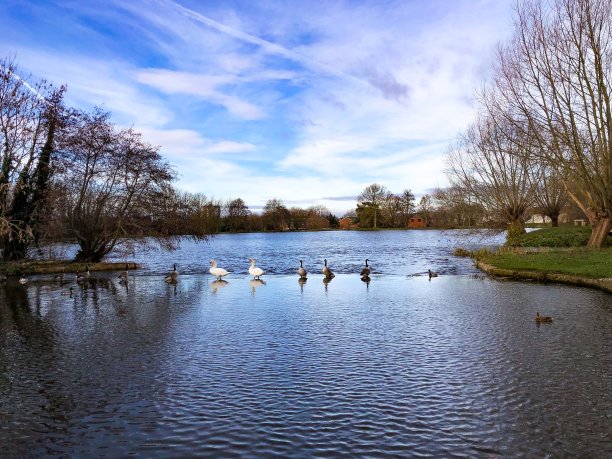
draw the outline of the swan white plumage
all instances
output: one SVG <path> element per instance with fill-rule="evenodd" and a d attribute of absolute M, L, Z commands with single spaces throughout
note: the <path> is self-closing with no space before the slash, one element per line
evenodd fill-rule
<path fill-rule="evenodd" d="M 303 267 L 303 260 L 299 260 L 300 264 L 300 266 L 297 271 L 301 279 L 302 278 L 306 278 L 307 276 L 307 272 Z"/>
<path fill-rule="evenodd" d="M 216 276 L 218 280 L 222 280 L 220 279 L 230 273 L 224 269 L 217 266 L 217 262 L 214 259 L 210 261 L 211 269 L 210 267 L 209 271 L 212 275 Z"/>
<path fill-rule="evenodd" d="M 255 267 L 255 260 L 252 258 L 248 258 L 251 263 L 251 265 L 248 271 L 254 278 L 255 279 L 259 279 L 260 276 L 264 274 L 264 272 L 261 268 L 257 267 Z"/>
<path fill-rule="evenodd" d="M 328 260 L 324 259 L 324 266 L 322 270 L 322 272 L 325 276 L 325 277 L 329 279 L 334 277 L 335 275 L 327 265 L 327 261 Z"/>
<path fill-rule="evenodd" d="M 168 283 L 173 283 L 177 282 L 178 278 L 178 272 L 176 269 L 176 264 L 173 265 L 173 270 L 168 274 L 165 276 L 164 281 Z"/>

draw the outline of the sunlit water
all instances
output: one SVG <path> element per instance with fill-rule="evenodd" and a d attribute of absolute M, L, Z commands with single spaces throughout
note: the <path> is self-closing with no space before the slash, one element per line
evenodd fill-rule
<path fill-rule="evenodd" d="M 91 281 L 60 286 L 41 276 L 24 286 L 11 280 L 0 288 L 0 456 L 140 457 L 403 457 L 418 456 L 609 457 L 612 453 L 612 302 L 608 293 L 583 288 L 493 280 L 475 274 L 469 260 L 452 257 L 448 235 L 434 232 L 324 233 L 226 236 L 205 245 L 188 244 L 175 254 L 138 254 L 144 268 L 132 274 L 124 286 L 114 274 L 93 273 Z M 226 261 L 226 267 L 234 272 L 223 283 L 204 273 L 211 257 Z M 246 272 L 248 256 L 257 256 L 268 271 L 263 282 L 253 282 Z M 327 284 L 316 266 L 325 256 L 340 274 Z M 177 286 L 164 283 L 159 272 L 165 271 L 173 260 L 181 272 Z M 375 273 L 367 284 L 354 273 L 367 257 L 372 259 Z M 313 270 L 304 284 L 294 273 L 299 257 Z M 554 316 L 553 324 L 535 325 L 535 311 Z M 444 273 L 439 277 L 411 276 L 430 267 Z M 74 296 L 61 295 L 73 284 Z M 307 237 L 308 246 L 301 246 L 300 237 Z"/>

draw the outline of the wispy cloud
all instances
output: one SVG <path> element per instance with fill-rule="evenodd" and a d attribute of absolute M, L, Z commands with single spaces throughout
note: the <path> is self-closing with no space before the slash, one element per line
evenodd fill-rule
<path fill-rule="evenodd" d="M 188 2 L 169 0 L 117 0 L 64 3 L 46 0 L 21 6 L 10 0 L 0 4 L 3 26 L 0 30 L 0 43 L 26 70 L 59 84 L 68 83 L 68 102 L 86 109 L 98 104 L 111 111 L 117 123 L 136 126 L 152 144 L 159 144 L 180 173 L 179 187 L 224 199 L 241 196 L 253 209 L 273 197 L 304 205 L 323 204 L 339 212 L 354 206 L 353 198 L 369 183 L 378 182 L 397 192 L 409 187 L 417 194 L 446 183 L 442 170 L 446 145 L 473 119 L 472 92 L 486 75 L 495 42 L 509 32 L 512 0 L 473 0 L 410 2 L 402 0 L 342 2 L 259 2 L 232 0 L 224 2 Z"/>

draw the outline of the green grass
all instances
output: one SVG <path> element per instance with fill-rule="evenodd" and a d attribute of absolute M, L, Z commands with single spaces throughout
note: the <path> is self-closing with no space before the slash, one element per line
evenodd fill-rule
<path fill-rule="evenodd" d="M 584 227 L 566 226 L 564 227 L 551 227 L 536 230 L 516 238 L 512 242 L 511 246 L 524 247 L 585 247 L 591 234 L 591 227 Z M 612 248 L 612 237 L 608 237 L 605 245 Z"/>
<path fill-rule="evenodd" d="M 612 278 L 612 248 L 605 248 L 598 250 L 578 249 L 554 249 L 536 252 L 510 251 L 506 250 L 495 253 L 479 253 L 477 256 L 479 260 L 499 268 L 517 270 L 531 270 L 581 276 L 592 278 Z"/>

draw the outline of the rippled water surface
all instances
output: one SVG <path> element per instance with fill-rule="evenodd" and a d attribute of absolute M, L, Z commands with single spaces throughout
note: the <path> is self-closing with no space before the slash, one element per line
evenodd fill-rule
<path fill-rule="evenodd" d="M 242 244 L 189 246 L 174 254 L 140 254 L 147 266 L 122 285 L 114 274 L 92 273 L 92 280 L 74 286 L 74 296 L 62 295 L 70 285 L 59 286 L 42 277 L 22 286 L 12 281 L 0 286 L 0 443 L 3 456 L 140 457 L 331 457 L 448 456 L 605 457 L 612 455 L 612 301 L 608 293 L 582 288 L 491 280 L 473 274 L 470 263 L 446 253 L 440 242 L 415 254 L 409 243 L 393 251 L 391 242 L 378 243 L 379 233 L 358 233 L 365 247 L 370 247 L 377 272 L 367 284 L 350 272 L 368 252 L 359 246 L 341 248 L 337 239 L 325 245 L 325 233 L 319 233 L 305 248 L 270 235 L 250 235 L 228 240 Z M 265 274 L 264 283 L 251 280 L 241 260 L 253 254 L 293 273 L 296 256 L 314 263 L 325 255 L 340 273 L 328 284 L 315 269 L 304 284 L 292 273 Z M 236 272 L 220 282 L 203 273 L 205 264 L 217 252 Z M 179 266 L 192 266 L 176 285 L 165 284 L 157 272 L 174 258 Z M 437 278 L 406 275 L 435 266 L 443 274 Z M 554 316 L 554 323 L 535 326 L 535 311 Z M 276 256 L 284 246 L 303 249 Z"/>

